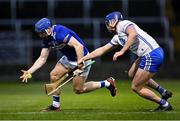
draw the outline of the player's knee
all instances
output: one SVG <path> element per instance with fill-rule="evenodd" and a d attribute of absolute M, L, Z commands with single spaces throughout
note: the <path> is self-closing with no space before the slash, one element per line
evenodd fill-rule
<path fill-rule="evenodd" d="M 133 85 L 131 86 L 131 90 L 137 93 L 138 93 L 139 89 L 137 86 Z"/>
<path fill-rule="evenodd" d="M 74 88 L 74 92 L 77 94 L 81 94 L 85 91 L 81 88 Z"/>
<path fill-rule="evenodd" d="M 52 72 L 50 74 L 50 78 L 52 83 L 57 81 L 58 79 L 57 74 L 56 74 Z"/>

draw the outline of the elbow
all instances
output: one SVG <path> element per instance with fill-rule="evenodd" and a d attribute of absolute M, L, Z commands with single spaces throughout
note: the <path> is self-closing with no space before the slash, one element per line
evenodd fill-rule
<path fill-rule="evenodd" d="M 134 32 L 133 34 L 132 32 L 132 36 L 135 40 L 138 36 L 138 33 Z"/>
<path fill-rule="evenodd" d="M 84 49 L 83 45 L 80 44 L 78 47 L 78 49 L 83 50 Z"/>
<path fill-rule="evenodd" d="M 81 44 L 77 46 L 76 49 L 78 51 L 80 51 L 84 53 L 83 49 L 84 50 L 83 44 L 82 46 Z"/>

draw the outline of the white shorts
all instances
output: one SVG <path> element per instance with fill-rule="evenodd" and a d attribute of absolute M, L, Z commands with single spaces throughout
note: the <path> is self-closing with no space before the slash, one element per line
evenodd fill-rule
<path fill-rule="evenodd" d="M 76 67 L 77 65 L 77 61 L 69 61 L 67 57 L 66 56 L 62 56 L 60 60 L 59 59 L 58 63 L 61 63 L 64 67 L 72 69 Z M 83 73 L 79 75 L 87 78 L 88 77 L 91 66 L 88 67 L 84 69 L 83 68 Z M 86 61 L 84 66 L 88 65 L 89 62 L 90 64 L 91 60 L 87 60 L 89 61 Z"/>

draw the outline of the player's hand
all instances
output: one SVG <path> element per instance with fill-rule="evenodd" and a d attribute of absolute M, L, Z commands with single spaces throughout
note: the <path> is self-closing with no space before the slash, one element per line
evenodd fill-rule
<path fill-rule="evenodd" d="M 76 69 L 73 73 L 74 76 L 76 76 L 80 75 L 83 71 L 80 69 Z"/>
<path fill-rule="evenodd" d="M 117 61 L 117 58 L 123 55 L 125 53 L 122 51 L 118 51 L 120 52 L 116 52 L 113 56 L 113 61 Z"/>
<path fill-rule="evenodd" d="M 82 57 L 78 62 L 78 67 L 79 69 L 83 68 L 85 62 Z"/>
<path fill-rule="evenodd" d="M 20 76 L 20 79 L 22 79 L 22 83 L 23 82 L 27 83 L 27 80 L 32 78 L 32 74 L 30 72 L 23 70 L 20 71 L 23 72 L 22 76 Z"/>

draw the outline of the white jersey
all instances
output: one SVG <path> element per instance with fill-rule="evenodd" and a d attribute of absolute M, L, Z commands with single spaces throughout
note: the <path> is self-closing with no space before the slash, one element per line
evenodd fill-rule
<path fill-rule="evenodd" d="M 117 25 L 116 32 L 118 33 L 111 39 L 110 44 L 115 45 L 119 45 L 124 46 L 127 41 L 128 34 L 127 36 L 126 30 L 129 26 L 133 25 L 136 30 L 138 35 L 137 36 L 136 40 L 134 42 L 130 47 L 129 50 L 130 50 L 134 53 L 139 56 L 142 56 L 146 54 L 151 52 L 153 50 L 159 47 L 159 46 L 155 40 L 156 39 L 154 39 L 144 31 L 141 29 L 134 23 L 128 20 L 122 20 L 124 21 L 120 21 Z"/>

